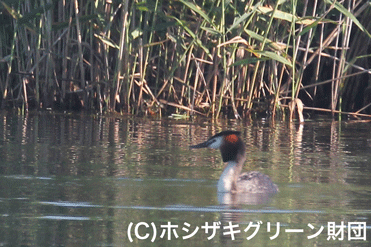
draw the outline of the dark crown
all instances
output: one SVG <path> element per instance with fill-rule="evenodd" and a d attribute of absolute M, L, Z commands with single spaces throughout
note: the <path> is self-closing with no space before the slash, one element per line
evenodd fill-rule
<path fill-rule="evenodd" d="M 241 132 L 235 131 L 224 131 L 216 135 L 219 135 L 217 136 L 223 135 L 223 143 L 220 148 L 221 153 L 223 161 L 224 162 L 233 161 L 237 161 L 239 158 L 239 156 L 244 156 L 245 154 L 245 146 L 243 142 L 239 136 Z"/>

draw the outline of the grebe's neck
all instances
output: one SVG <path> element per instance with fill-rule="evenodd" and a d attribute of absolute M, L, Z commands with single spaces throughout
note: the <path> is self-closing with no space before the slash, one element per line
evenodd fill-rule
<path fill-rule="evenodd" d="M 237 181 L 241 171 L 244 160 L 242 158 L 241 162 L 231 161 L 229 161 L 222 174 L 218 182 L 218 193 L 225 193 L 229 192 L 236 193 L 237 191 Z"/>

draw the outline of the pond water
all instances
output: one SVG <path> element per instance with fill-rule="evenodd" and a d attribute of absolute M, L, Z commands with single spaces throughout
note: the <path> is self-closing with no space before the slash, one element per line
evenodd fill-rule
<path fill-rule="evenodd" d="M 33 113 L 23 116 L 0 112 L 0 246 L 149 246 L 267 246 L 371 246 L 371 123 L 366 121 L 350 121 L 338 122 L 327 120 L 308 121 L 301 125 L 284 122 L 269 123 L 264 121 L 250 122 L 227 120 L 216 122 L 204 119 L 197 119 L 193 122 L 180 120 L 100 116 L 80 114 Z M 202 149 L 190 150 L 188 146 L 204 141 L 219 131 L 228 129 L 240 131 L 247 148 L 247 158 L 244 171 L 256 170 L 269 175 L 281 190 L 275 195 L 264 200 L 250 199 L 241 204 L 219 205 L 216 189 L 217 181 L 224 167 L 218 150 Z"/>

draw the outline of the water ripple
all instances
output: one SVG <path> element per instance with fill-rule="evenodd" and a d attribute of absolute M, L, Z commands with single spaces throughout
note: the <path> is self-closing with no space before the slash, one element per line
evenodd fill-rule
<path fill-rule="evenodd" d="M 273 214 L 290 214 L 295 213 L 306 214 L 310 213 L 317 214 L 321 214 L 326 212 L 319 210 L 286 210 L 271 208 L 273 209 L 234 209 L 228 208 L 224 206 L 200 207 L 191 206 L 185 205 L 171 205 L 163 207 L 151 206 L 141 206 L 137 205 L 129 206 L 107 206 L 101 205 L 91 204 L 87 202 L 70 202 L 66 201 L 56 202 L 50 202 L 42 201 L 38 203 L 45 205 L 49 205 L 61 207 L 84 208 L 102 208 L 102 207 L 118 209 L 123 209 L 146 210 L 168 211 L 191 212 L 212 212 L 223 213 L 227 212 L 244 213 L 257 213 L 264 214 L 268 213 Z"/>

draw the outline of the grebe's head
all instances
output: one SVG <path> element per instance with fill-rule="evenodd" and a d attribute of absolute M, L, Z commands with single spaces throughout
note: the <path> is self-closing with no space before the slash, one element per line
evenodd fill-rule
<path fill-rule="evenodd" d="M 245 150 L 245 146 L 243 142 L 240 137 L 240 131 L 231 131 L 223 131 L 213 136 L 206 141 L 202 143 L 196 145 L 190 146 L 191 149 L 196 148 L 207 148 L 205 147 L 216 149 L 220 149 L 223 161 L 224 162 L 233 161 L 237 161 L 239 155 L 244 156 Z"/>

